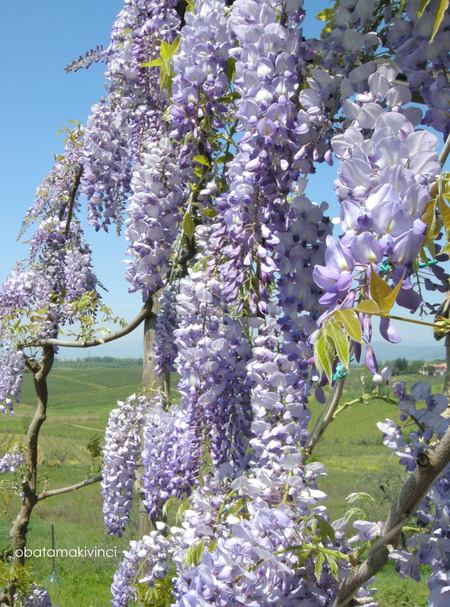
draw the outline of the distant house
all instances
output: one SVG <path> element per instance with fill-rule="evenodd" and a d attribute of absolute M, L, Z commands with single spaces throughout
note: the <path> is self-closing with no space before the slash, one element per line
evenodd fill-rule
<path fill-rule="evenodd" d="M 447 370 L 447 366 L 446 363 L 425 363 L 420 370 L 420 374 L 430 376 L 444 376 Z"/>

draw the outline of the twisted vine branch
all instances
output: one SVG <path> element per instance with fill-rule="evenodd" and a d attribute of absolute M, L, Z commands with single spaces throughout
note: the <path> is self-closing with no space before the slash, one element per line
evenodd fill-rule
<path fill-rule="evenodd" d="M 347 577 L 341 582 L 336 600 L 332 607 L 343 607 L 349 604 L 360 587 L 382 569 L 388 560 L 391 546 L 395 548 L 399 540 L 402 528 L 418 507 L 433 483 L 450 461 L 450 428 L 439 443 L 417 467 L 408 478 L 394 502 L 385 524 L 385 531 L 384 536 L 374 543 L 365 561 L 352 569 Z"/>

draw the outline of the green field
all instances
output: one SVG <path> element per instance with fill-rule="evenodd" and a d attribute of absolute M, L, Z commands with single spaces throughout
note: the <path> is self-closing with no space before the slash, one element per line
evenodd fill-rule
<path fill-rule="evenodd" d="M 97 462 L 93 460 L 86 446 L 93 439 L 102 435 L 110 410 L 140 387 L 141 368 L 110 369 L 57 369 L 50 375 L 48 416 L 42 430 L 40 457 L 42 473 L 42 486 L 52 489 L 76 483 L 89 476 Z M 61 607 L 105 607 L 109 604 L 111 579 L 119 561 L 121 552 L 137 534 L 136 524 L 132 524 L 123 538 L 111 537 L 106 533 L 102 518 L 100 486 L 96 484 L 71 493 L 50 498 L 39 503 L 34 512 L 28 538 L 30 549 L 51 548 L 51 523 L 55 526 L 56 548 L 109 549 L 113 558 L 101 557 L 60 558 L 55 565 L 63 583 L 51 585 L 53 603 Z M 328 493 L 327 505 L 332 520 L 341 517 L 349 507 L 344 499 L 352 492 L 369 492 L 375 500 L 360 503 L 369 519 L 384 520 L 391 500 L 404 479 L 395 457 L 383 446 L 376 422 L 395 415 L 397 409 L 381 401 L 372 401 L 369 405 L 358 404 L 342 412 L 330 426 L 316 448 L 312 459 L 325 463 L 328 475 L 321 478 L 318 485 Z M 376 586 L 380 589 L 378 596 L 381 607 L 419 607 L 426 604 L 426 587 L 411 580 L 400 580 L 391 566 L 378 577 Z M 31 374 L 27 374 L 24 381 L 22 403 L 16 406 L 16 416 L 0 416 L 0 446 L 23 436 L 34 411 L 34 397 Z M 41 557 L 30 560 L 38 582 L 45 584 L 52 570 L 51 559 Z M 360 369 L 354 369 L 347 380 L 344 400 L 352 400 L 361 394 Z M 4 517 L 0 519 L 0 549 L 7 546 L 9 523 Z M 6 516 L 14 516 L 18 502 L 4 505 Z M 430 378 L 437 392 L 442 386 L 441 379 Z M 409 384 L 421 379 L 420 376 L 404 376 Z M 313 403 L 313 416 L 319 415 L 320 405 Z"/>

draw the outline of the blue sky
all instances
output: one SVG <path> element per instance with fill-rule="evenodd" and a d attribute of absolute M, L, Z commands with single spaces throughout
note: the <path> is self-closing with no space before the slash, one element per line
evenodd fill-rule
<path fill-rule="evenodd" d="M 0 207 L 3 215 L 0 224 L 0 281 L 4 280 L 16 260 L 26 256 L 28 246 L 15 242 L 23 216 L 33 201 L 36 189 L 52 165 L 52 154 L 62 151 L 62 137 L 56 134 L 70 119 L 85 122 L 91 107 L 104 93 L 104 64 L 94 64 L 90 69 L 66 74 L 64 67 L 84 52 L 100 44 L 107 46 L 112 23 L 123 5 L 122 0 L 77 0 L 65 3 L 60 0 L 23 0 L 19 3 L 8 2 L 1 7 L 4 26 L 0 40 L 0 75 L 4 91 L 0 98 L 0 114 L 2 141 L 0 148 Z M 92 242 L 95 264 L 99 278 L 109 291 L 104 300 L 121 316 L 131 320 L 141 306 L 140 296 L 127 294 L 128 285 L 123 277 L 125 242 L 123 237 L 117 238 L 112 230 L 110 234 L 87 233 L 87 239 Z M 312 177 L 307 192 L 311 199 L 318 202 L 325 200 L 331 202 L 332 215 L 338 213 L 332 184 L 336 168 L 324 167 L 316 177 Z M 93 355 L 107 355 L 140 356 L 140 331 L 117 346 L 111 345 L 96 349 Z M 305 5 L 307 12 L 311 9 L 305 24 L 306 36 L 317 35 L 322 25 L 312 17 L 331 3 L 324 0 L 306 0 Z M 421 333 L 413 335 L 415 342 L 423 337 Z M 70 356 L 79 356 L 81 351 L 72 351 Z M 408 331 L 403 334 L 408 340 Z"/>

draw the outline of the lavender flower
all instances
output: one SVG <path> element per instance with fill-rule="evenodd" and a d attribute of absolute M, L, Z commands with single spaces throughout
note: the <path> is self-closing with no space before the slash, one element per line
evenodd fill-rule
<path fill-rule="evenodd" d="M 141 432 L 149 402 L 145 396 L 137 396 L 133 394 L 124 402 L 119 402 L 119 408 L 111 411 L 105 435 L 105 440 L 102 487 L 104 519 L 109 533 L 121 536 L 128 522 L 132 503 L 133 485 L 136 479 L 136 470 L 141 451 Z"/>
<path fill-rule="evenodd" d="M 15 602 L 21 607 L 52 607 L 50 596 L 47 590 L 40 586 L 36 585 L 32 585 L 26 593 L 16 594 L 14 598 Z"/>
<path fill-rule="evenodd" d="M 142 462 L 144 470 L 141 480 L 144 502 L 149 514 L 153 518 L 161 513 L 161 509 L 170 496 L 182 499 L 184 494 L 189 495 L 196 483 L 199 475 L 198 464 L 198 446 L 191 435 L 191 431 L 182 409 L 174 405 L 168 411 L 164 411 L 161 406 L 155 403 L 148 411 L 143 434 Z"/>
<path fill-rule="evenodd" d="M 203 434 L 210 442 L 213 462 L 218 470 L 224 463 L 237 470 L 243 463 L 248 442 L 250 409 L 249 400 L 250 383 L 247 378 L 245 364 L 250 354 L 249 346 L 240 325 L 221 309 L 222 286 L 216 279 L 205 280 L 200 273 L 190 273 L 190 279 L 182 281 L 182 290 L 179 296 L 177 309 L 180 327 L 175 332 L 178 345 L 177 369 L 182 378 L 178 386 L 181 396 L 181 404 L 192 432 L 198 441 Z M 198 321 L 199 317 L 204 319 L 202 325 Z"/>
<path fill-rule="evenodd" d="M 175 371 L 174 363 L 177 353 L 177 346 L 175 341 L 174 332 L 178 326 L 176 312 L 176 290 L 172 285 L 162 290 L 159 302 L 160 310 L 157 317 L 154 340 L 154 348 L 155 372 L 158 375 Z"/>
<path fill-rule="evenodd" d="M 17 472 L 17 468 L 23 463 L 23 455 L 18 449 L 16 445 L 15 447 L 4 454 L 0 459 L 0 472 L 11 472 L 15 474 Z"/>
<path fill-rule="evenodd" d="M 0 360 L 0 401 L 5 403 L 5 405 L 0 404 L 0 412 L 5 413 L 13 413 L 13 402 L 19 402 L 21 391 L 21 385 L 24 371 L 25 359 L 23 352 L 14 348 L 12 342 L 7 342 L 4 346 L 4 350 L 3 355 Z"/>
<path fill-rule="evenodd" d="M 174 147 L 168 138 L 162 138 L 157 141 L 148 140 L 146 153 L 142 153 L 140 161 L 133 172 L 132 187 L 133 192 L 127 212 L 129 216 L 127 222 L 126 237 L 131 242 L 127 252 L 132 258 L 125 277 L 132 283 L 131 291 L 141 290 L 144 300 L 163 285 L 169 269 L 169 261 L 178 233 L 181 216 L 179 209 L 187 193 L 183 174 L 177 165 Z"/>
<path fill-rule="evenodd" d="M 155 580 L 165 576 L 167 569 L 167 556 L 169 545 L 167 538 L 158 531 L 152 531 L 149 535 L 145 535 L 138 541 L 131 541 L 129 550 L 124 552 L 124 558 L 115 574 L 111 589 L 113 596 L 112 603 L 113 607 L 127 607 L 130 601 L 134 601 L 138 595 L 137 585 L 142 584 L 152 586 Z"/>

